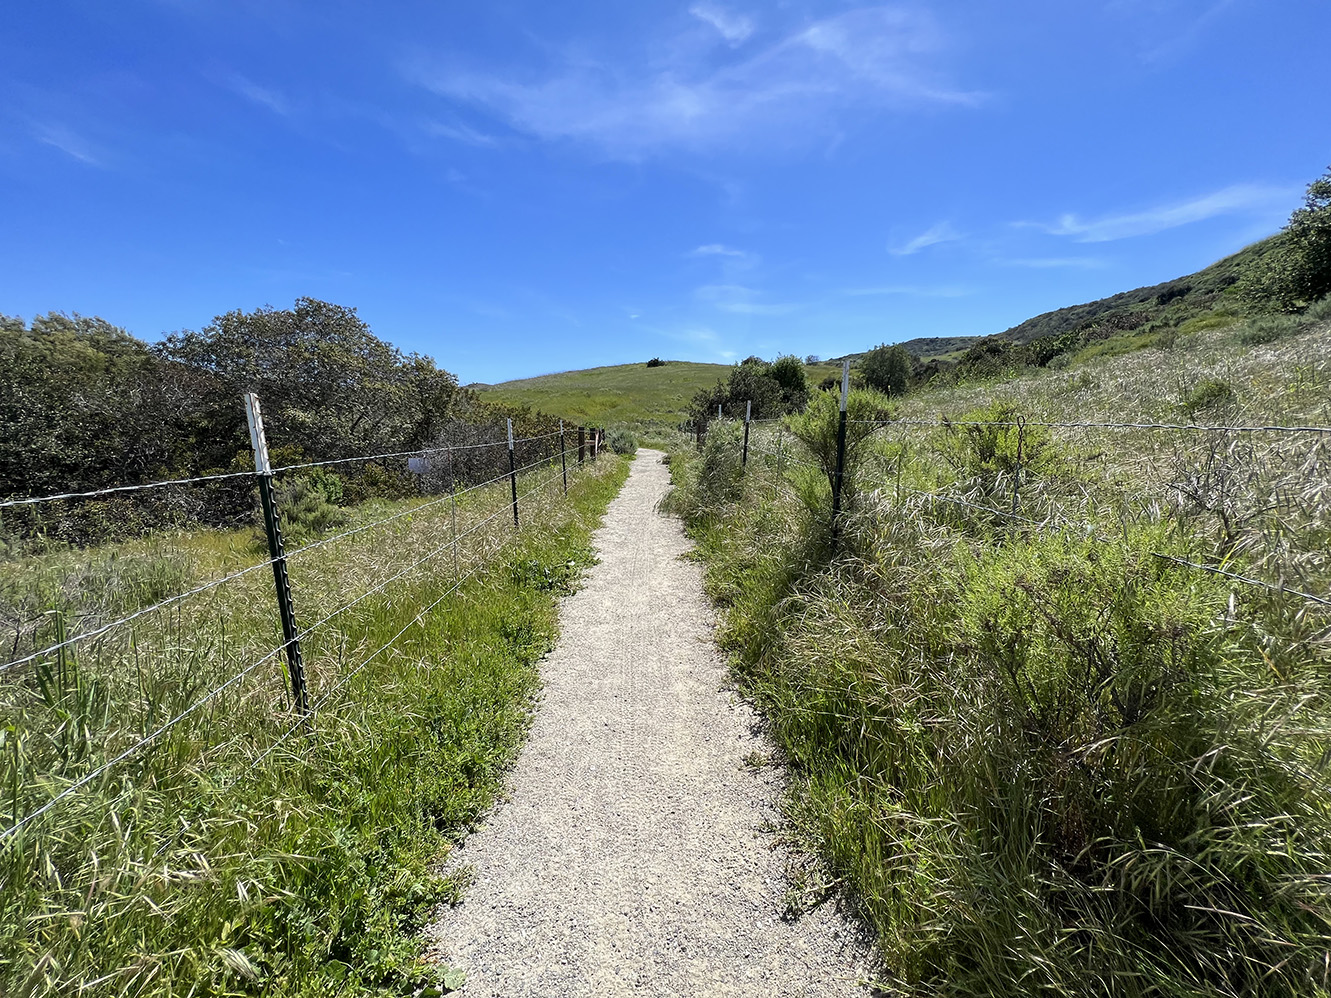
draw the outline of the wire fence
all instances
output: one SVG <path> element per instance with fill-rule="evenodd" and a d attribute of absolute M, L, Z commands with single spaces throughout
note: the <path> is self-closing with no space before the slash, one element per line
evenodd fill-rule
<path fill-rule="evenodd" d="M 0 799 L 0 844 L 8 841 L 87 789 L 100 786 L 114 800 L 118 779 L 131 788 L 136 781 L 130 767 L 190 727 L 189 738 L 251 745 L 251 770 L 315 721 L 351 683 L 493 564 L 496 556 L 524 530 L 547 528 L 563 517 L 569 491 L 596 462 L 603 443 L 602 430 L 575 426 L 531 437 L 513 437 L 511 420 L 504 439 L 449 441 L 427 448 L 272 467 L 257 398 L 248 397 L 255 470 L 11 499 L 0 506 L 28 506 L 248 478 L 250 510 L 258 493 L 268 557 L 255 557 L 252 533 L 230 537 L 221 556 L 196 537 L 193 550 L 177 538 L 143 556 L 115 552 L 82 568 L 75 554 L 63 560 L 64 576 L 24 578 L 24 564 L 4 565 L 13 636 L 0 658 L 0 721 L 5 722 L 0 780 L 10 791 Z M 340 524 L 288 549 L 283 536 L 307 533 L 295 515 L 301 492 L 277 488 L 275 481 L 293 472 L 401 458 L 423 494 L 409 499 L 382 499 L 357 508 Z M 99 741 L 94 725 L 51 727 L 75 701 L 79 710 L 137 711 L 141 717 Z M 192 570 L 205 561 L 223 569 L 200 581 Z"/>
<path fill-rule="evenodd" d="M 992 419 L 848 419 L 843 403 L 836 447 L 825 446 L 817 454 L 797 438 L 781 419 L 744 419 L 740 461 L 745 472 L 761 471 L 772 487 L 793 500 L 820 506 L 830 491 L 833 509 L 827 525 L 835 545 L 843 523 L 840 492 L 847 482 L 847 438 L 858 455 L 854 472 L 858 489 L 888 503 L 921 502 L 985 515 L 980 519 L 1019 530 L 1070 530 L 1105 544 L 1115 543 L 1131 519 L 1188 524 L 1189 551 L 1150 551 L 1151 556 L 1183 569 L 1220 576 L 1241 585 L 1318 608 L 1331 606 L 1324 589 L 1331 574 L 1331 557 L 1314 542 L 1331 531 L 1331 427 L 1314 425 L 1173 423 L 1160 421 L 1051 421 L 1014 416 Z M 702 448 L 707 431 L 699 430 L 698 445 Z"/>

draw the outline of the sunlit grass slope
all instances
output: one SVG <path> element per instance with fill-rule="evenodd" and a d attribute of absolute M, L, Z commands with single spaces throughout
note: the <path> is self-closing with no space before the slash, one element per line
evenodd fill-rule
<path fill-rule="evenodd" d="M 585 425 L 644 424 L 672 425 L 679 422 L 695 393 L 727 378 L 731 369 L 729 365 L 670 361 L 662 365 L 649 368 L 643 363 L 592 368 L 506 382 L 491 386 L 475 386 L 481 391 L 509 403 L 526 404 L 571 422 Z M 808 368 L 809 380 L 815 384 L 834 369 L 823 365 Z"/>

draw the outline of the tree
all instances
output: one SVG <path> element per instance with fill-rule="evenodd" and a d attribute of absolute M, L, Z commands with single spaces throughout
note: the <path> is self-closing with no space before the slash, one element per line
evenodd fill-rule
<path fill-rule="evenodd" d="M 860 366 L 865 382 L 868 387 L 888 395 L 900 395 L 906 391 L 912 372 L 912 360 L 905 348 L 899 344 L 891 346 L 880 344 L 865 355 Z"/>
<path fill-rule="evenodd" d="M 299 298 L 292 309 L 259 308 L 251 312 L 236 310 L 217 317 L 200 332 L 187 331 L 168 336 L 159 349 L 163 357 L 216 375 L 219 394 L 212 401 L 220 422 L 228 412 L 243 425 L 239 397 L 244 391 L 259 393 L 272 440 L 295 446 L 307 454 L 333 458 L 431 442 L 458 389 L 455 377 L 437 367 L 432 359 L 415 354 L 406 355 L 373 334 L 354 309 L 309 298 Z"/>
<path fill-rule="evenodd" d="M 1310 184 L 1306 191 L 1304 206 L 1294 211 L 1279 238 L 1280 243 L 1261 264 L 1240 279 L 1237 290 L 1241 299 L 1260 308 L 1274 308 L 1281 311 L 1296 311 L 1331 294 L 1331 167 Z"/>
<path fill-rule="evenodd" d="M 808 401 L 809 391 L 804 364 L 795 355 L 780 355 L 771 365 L 768 373 L 781 389 L 783 412 L 792 413 L 802 410 Z"/>

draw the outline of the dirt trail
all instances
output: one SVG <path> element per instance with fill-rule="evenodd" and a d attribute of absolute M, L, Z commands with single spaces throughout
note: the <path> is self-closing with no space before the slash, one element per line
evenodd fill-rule
<path fill-rule="evenodd" d="M 670 480 L 658 452 L 640 450 L 625 488 L 613 502 L 595 539 L 601 560 L 563 609 L 560 646 L 543 663 L 544 692 L 529 738 L 510 780 L 509 797 L 451 858 L 449 865 L 471 864 L 476 876 L 462 903 L 429 929 L 437 957 L 468 972 L 465 996 L 610 996 L 628 994 L 711 996 L 867 994 L 856 982 L 864 958 L 855 933 L 828 904 L 792 923 L 782 921 L 787 854 L 778 842 L 780 775 L 770 765 L 754 769 L 743 762 L 752 753 L 768 753 L 751 711 L 725 689 L 725 669 L 712 644 L 713 615 L 702 593 L 700 568 L 680 558 L 689 546 L 678 523 L 655 510 Z"/>

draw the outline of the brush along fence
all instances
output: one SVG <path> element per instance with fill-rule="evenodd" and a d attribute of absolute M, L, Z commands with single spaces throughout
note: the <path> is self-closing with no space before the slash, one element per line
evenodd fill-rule
<path fill-rule="evenodd" d="M 893 504 L 923 504 L 932 512 L 949 507 L 1010 530 L 1069 529 L 1108 544 L 1114 543 L 1113 524 L 1123 530 L 1129 522 L 1174 522 L 1187 539 L 1187 551 L 1153 551 L 1153 556 L 1183 568 L 1223 576 L 1237 583 L 1322 607 L 1331 606 L 1325 587 L 1331 565 L 1315 540 L 1331 528 L 1325 520 L 1331 494 L 1331 426 L 1153 421 L 1043 421 L 1006 409 L 986 419 L 855 419 L 848 414 L 848 380 L 844 374 L 836 418 L 812 444 L 793 433 L 789 419 L 745 420 L 733 430 L 734 464 L 741 475 L 758 470 L 773 487 L 823 517 L 833 551 L 841 541 L 848 488 Z M 847 438 L 857 453 L 853 462 L 847 456 Z M 718 430 L 738 421 L 716 420 Z"/>
<path fill-rule="evenodd" d="M 89 790 L 108 813 L 143 780 L 157 780 L 163 756 L 207 760 L 212 741 L 247 746 L 247 765 L 236 767 L 236 753 L 225 753 L 230 772 L 208 774 L 223 785 L 241 779 L 299 733 L 311 731 L 322 711 L 372 665 L 399 650 L 404 637 L 488 568 L 518 531 L 553 527 L 564 509 L 570 488 L 598 457 L 603 431 L 579 426 L 574 450 L 569 429 L 515 438 L 510 420 L 501 439 L 477 439 L 483 429 L 455 426 L 454 437 L 427 448 L 274 466 L 271 462 L 259 399 L 245 397 L 255 469 L 1 501 L 0 514 L 21 512 L 27 525 L 41 522 L 42 510 L 106 498 L 222 487 L 249 489 L 251 510 L 257 492 L 264 530 L 262 558 L 250 534 L 159 532 L 105 551 L 68 549 L 13 559 L 0 579 L 12 637 L 0 659 L 0 844 L 12 841 Z M 335 503 L 368 481 L 379 491 L 349 509 Z M 203 562 L 224 569 L 201 581 L 193 570 Z M 126 713 L 117 724 L 92 723 L 90 716 Z M 93 732 L 115 730 L 110 745 Z"/>

